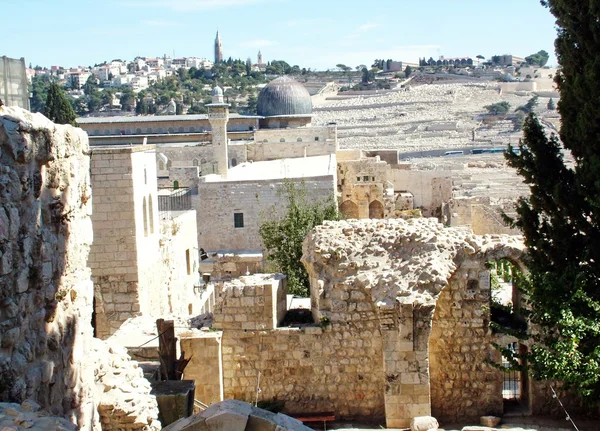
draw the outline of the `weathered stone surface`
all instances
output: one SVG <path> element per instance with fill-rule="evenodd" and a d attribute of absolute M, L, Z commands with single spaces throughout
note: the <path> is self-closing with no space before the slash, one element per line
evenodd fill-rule
<path fill-rule="evenodd" d="M 89 428 L 78 428 L 67 420 L 65 418 L 52 416 L 48 412 L 36 410 L 32 412 L 31 407 L 36 408 L 29 399 L 20 405 L 13 403 L 0 403 L 0 430 L 5 431 L 17 431 L 27 429 L 38 431 L 74 431 L 77 429 L 91 429 Z"/>
<path fill-rule="evenodd" d="M 208 409 L 189 418 L 182 419 L 162 429 L 166 431 L 274 431 L 280 430 L 283 431 L 309 431 L 310 429 L 297 420 L 288 416 L 280 414 L 275 414 L 253 406 L 251 404 L 235 400 L 225 400 L 225 401 L 211 405 Z"/>
<path fill-rule="evenodd" d="M 495 427 L 500 424 L 501 420 L 501 418 L 500 417 L 492 416 L 482 416 L 480 419 L 480 424 L 483 426 L 491 427 Z"/>
<path fill-rule="evenodd" d="M 87 135 L 81 130 L 70 126 L 56 125 L 40 114 L 34 114 L 18 108 L 0 107 L 0 260 L 0 368 L 0 400 L 21 402 L 29 399 L 57 415 L 66 415 L 83 430 L 94 425 L 93 370 L 85 356 L 92 340 L 91 309 L 93 291 L 87 259 L 92 238 L 88 144 Z"/>
<path fill-rule="evenodd" d="M 439 428 L 439 424 L 437 420 L 433 417 L 429 416 L 423 416 L 417 417 L 411 419 L 410 427 L 411 431 L 425 431 L 436 430 Z"/>

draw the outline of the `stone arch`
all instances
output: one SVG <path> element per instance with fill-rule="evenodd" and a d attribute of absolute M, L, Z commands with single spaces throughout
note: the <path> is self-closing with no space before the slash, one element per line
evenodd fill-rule
<path fill-rule="evenodd" d="M 300 138 L 297 138 L 297 142 L 302 142 L 303 141 L 302 138 L 298 137 Z"/>
<path fill-rule="evenodd" d="M 369 218 L 374 219 L 383 219 L 384 217 L 384 208 L 383 204 L 379 201 L 375 200 L 370 203 L 369 208 Z"/>
<path fill-rule="evenodd" d="M 199 166 L 199 162 L 197 158 L 194 158 L 193 161 L 193 165 L 194 167 Z"/>
<path fill-rule="evenodd" d="M 490 272 L 486 262 L 498 259 L 510 259 L 518 267 L 523 268 L 520 257 L 523 249 L 499 244 L 491 244 L 492 248 L 482 257 L 466 261 L 455 271 L 437 297 L 428 341 L 429 372 L 431 404 L 431 415 L 445 422 L 457 422 L 475 419 L 483 415 L 502 415 L 504 410 L 503 395 L 503 383 L 504 373 L 489 363 L 490 359 L 496 363 L 500 363 L 501 355 L 491 344 L 500 341 L 498 334 L 494 334 L 489 325 L 491 317 L 490 309 L 491 293 Z"/>
<path fill-rule="evenodd" d="M 359 209 L 357 204 L 351 200 L 345 200 L 340 206 L 340 211 L 344 217 L 344 218 L 349 219 L 358 219 L 359 217 Z"/>
<path fill-rule="evenodd" d="M 179 181 L 177 180 L 176 179 L 173 183 L 173 189 L 179 189 Z"/>
<path fill-rule="evenodd" d="M 280 141 L 280 143 L 285 143 L 285 141 L 286 143 L 285 138 L 281 138 Z"/>

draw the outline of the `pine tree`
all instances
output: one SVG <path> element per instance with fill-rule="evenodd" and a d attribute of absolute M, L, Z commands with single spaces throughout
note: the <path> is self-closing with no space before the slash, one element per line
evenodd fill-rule
<path fill-rule="evenodd" d="M 547 105 L 547 109 L 553 111 L 556 109 L 556 105 L 553 99 L 551 98 L 550 98 Z"/>
<path fill-rule="evenodd" d="M 539 330 L 527 359 L 535 378 L 560 380 L 577 391 L 583 397 L 596 404 L 600 399 L 600 143 L 597 138 L 600 131 L 600 67 L 600 55 L 596 41 L 600 39 L 600 3 L 593 1 L 550 0 L 543 2 L 557 19 L 558 35 L 555 46 L 561 69 L 555 79 L 561 95 L 558 107 L 562 120 L 560 140 L 555 136 L 547 137 L 535 114 L 530 114 L 525 123 L 520 155 L 507 152 L 508 161 L 530 186 L 531 196 L 519 200 L 513 224 L 522 230 L 529 253 L 527 263 L 529 275 L 522 283 L 530 305 L 530 320 Z M 573 154 L 575 164 L 572 169 L 564 164 L 562 147 Z"/>
<path fill-rule="evenodd" d="M 56 83 L 52 83 L 49 88 L 46 103 L 44 110 L 44 115 L 52 121 L 59 124 L 68 124 L 75 125 L 75 121 L 76 115 L 70 103 L 62 89 Z"/>

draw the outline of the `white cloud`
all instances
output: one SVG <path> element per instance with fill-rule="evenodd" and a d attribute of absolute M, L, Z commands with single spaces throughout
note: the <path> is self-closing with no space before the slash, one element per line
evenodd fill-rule
<path fill-rule="evenodd" d="M 249 48 L 260 48 L 273 46 L 278 44 L 278 42 L 269 40 L 260 39 L 256 39 L 254 40 L 250 40 L 240 43 L 240 47 Z"/>
<path fill-rule="evenodd" d="M 358 27 L 356 31 L 360 33 L 362 33 L 378 27 L 379 27 L 379 24 L 371 22 L 368 22 Z"/>
<path fill-rule="evenodd" d="M 142 5 L 145 7 L 157 7 L 168 8 L 180 12 L 198 11 L 223 8 L 258 4 L 271 2 L 282 1 L 284 0 L 151 0 L 146 2 L 133 2 L 128 4 L 137 6 Z"/>

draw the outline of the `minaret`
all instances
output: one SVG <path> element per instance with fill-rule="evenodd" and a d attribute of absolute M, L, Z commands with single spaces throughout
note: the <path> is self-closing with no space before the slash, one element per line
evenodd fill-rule
<path fill-rule="evenodd" d="M 263 59 L 261 51 L 259 49 L 258 54 L 258 63 L 256 64 L 261 65 L 263 64 Z"/>
<path fill-rule="evenodd" d="M 228 158 L 228 149 L 227 126 L 229 115 L 229 104 L 224 103 L 223 90 L 217 86 L 212 90 L 212 103 L 205 106 L 209 108 L 208 117 L 212 131 L 212 144 L 214 147 L 214 154 L 216 155 L 218 164 L 217 166 L 218 172 L 224 180 L 227 176 L 229 159 Z"/>
<path fill-rule="evenodd" d="M 215 53 L 215 63 L 217 63 L 223 61 L 223 57 L 222 42 L 218 30 L 216 35 L 215 42 L 215 47 L 214 45 Z"/>

